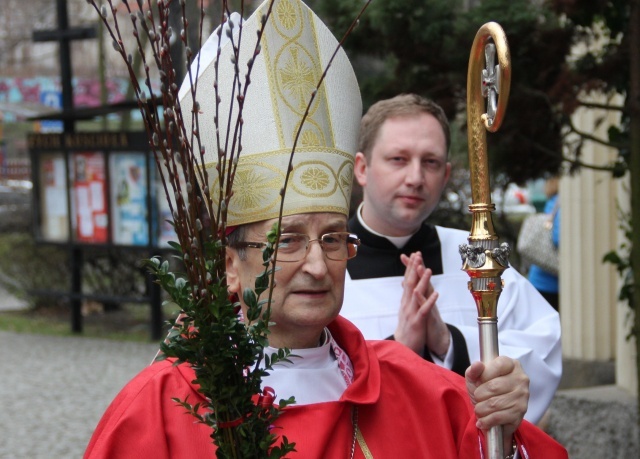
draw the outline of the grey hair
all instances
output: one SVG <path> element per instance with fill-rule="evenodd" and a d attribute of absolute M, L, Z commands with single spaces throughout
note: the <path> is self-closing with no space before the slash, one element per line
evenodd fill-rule
<path fill-rule="evenodd" d="M 239 225 L 229 234 L 227 236 L 227 246 L 236 250 L 238 256 L 241 261 L 246 261 L 247 257 L 247 252 L 246 247 L 236 247 L 239 242 L 243 242 L 245 239 L 247 231 L 247 225 Z"/>

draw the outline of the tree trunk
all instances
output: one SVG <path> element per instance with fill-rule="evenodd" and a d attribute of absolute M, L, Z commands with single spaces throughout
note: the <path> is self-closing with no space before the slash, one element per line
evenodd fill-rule
<path fill-rule="evenodd" d="M 634 290 L 632 298 L 632 304 L 634 315 L 636 354 L 636 370 L 638 378 L 638 395 L 640 399 L 640 185 L 637 180 L 640 175 L 640 55 L 638 51 L 640 47 L 640 0 L 630 0 L 629 35 L 630 83 L 629 85 L 628 104 L 630 116 L 630 151 L 629 160 L 630 164 L 631 214 L 632 233 L 631 240 L 631 266 L 633 270 L 633 280 Z M 638 408 L 638 419 L 640 424 L 640 402 Z"/>

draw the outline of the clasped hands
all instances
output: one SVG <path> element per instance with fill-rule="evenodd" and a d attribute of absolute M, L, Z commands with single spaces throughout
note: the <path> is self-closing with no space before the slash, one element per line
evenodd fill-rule
<path fill-rule="evenodd" d="M 513 434 L 521 422 L 526 412 L 529 398 L 529 379 L 518 361 L 504 356 L 500 356 L 487 364 L 475 362 L 466 370 L 465 377 L 467 390 L 475 409 L 478 429 L 487 430 L 496 425 L 503 425 L 505 448 L 510 445 Z M 450 331 L 440 316 L 436 303 L 438 296 L 431 283 L 432 271 L 425 267 L 420 251 L 409 256 L 401 255 L 401 260 L 406 268 L 397 327 L 394 334 L 395 340 L 407 346 L 417 353 L 422 355 L 426 348 L 434 355 L 445 357 L 451 343 Z"/>
<path fill-rule="evenodd" d="M 451 338 L 448 328 L 440 316 L 436 303 L 438 296 L 430 282 L 433 271 L 425 267 L 420 251 L 407 256 L 402 253 L 401 260 L 406 268 L 403 283 L 403 289 L 397 327 L 394 334 L 395 340 L 400 342 L 419 354 L 423 354 L 425 346 L 434 354 L 438 356 L 445 356 L 449 348 Z"/>

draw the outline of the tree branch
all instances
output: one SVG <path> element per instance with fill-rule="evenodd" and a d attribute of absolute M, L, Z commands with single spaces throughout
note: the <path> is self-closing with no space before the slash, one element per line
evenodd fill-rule
<path fill-rule="evenodd" d="M 618 105 L 602 104 L 593 102 L 589 102 L 583 101 L 578 99 L 577 101 L 582 107 L 596 109 L 601 109 L 608 110 L 619 111 L 626 114 L 626 110 L 624 106 Z"/>
<path fill-rule="evenodd" d="M 554 150 L 552 150 L 530 139 L 526 140 L 537 150 L 544 154 L 548 156 L 556 157 L 560 156 L 564 162 L 572 164 L 576 166 L 583 167 L 588 169 L 613 173 L 616 169 L 616 167 L 612 165 L 599 165 L 586 163 L 580 160 L 562 154 Z"/>
<path fill-rule="evenodd" d="M 626 143 L 609 142 L 590 134 L 589 134 L 576 128 L 571 119 L 567 116 L 567 124 L 572 132 L 578 135 L 583 139 L 590 140 L 594 142 L 604 146 L 613 148 L 618 149 L 628 148 L 630 144 Z"/>

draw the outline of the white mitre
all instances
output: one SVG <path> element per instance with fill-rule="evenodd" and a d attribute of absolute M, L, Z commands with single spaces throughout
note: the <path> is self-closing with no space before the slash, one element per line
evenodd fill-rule
<path fill-rule="evenodd" d="M 229 159 L 238 113 L 238 84 L 244 89 L 246 82 L 247 64 L 253 58 L 262 18 L 273 4 L 260 44 L 260 52 L 255 58 L 242 113 L 242 147 L 227 217 L 227 226 L 234 226 L 278 217 L 280 205 L 280 191 L 283 187 L 293 145 L 310 98 L 338 45 L 337 40 L 315 14 L 300 0 L 266 0 L 246 22 L 234 15 L 225 23 L 219 45 L 216 31 L 201 49 L 197 90 L 200 137 L 206 149 L 205 159 L 212 198 L 216 199 L 219 176 L 216 170 L 217 157 L 215 76 L 218 71 L 218 95 L 219 137 L 224 143 L 230 125 L 229 147 L 221 146 Z M 287 184 L 283 215 L 311 212 L 336 212 L 348 215 L 355 155 L 362 105 L 356 77 L 344 51 L 339 49 L 316 96 L 300 133 L 293 160 L 293 171 Z M 180 102 L 188 133 L 191 129 L 190 114 L 193 108 L 188 76 L 180 91 Z M 236 79 L 233 62 L 234 46 L 239 44 L 238 66 L 240 79 Z M 197 64 L 197 57 L 192 66 L 194 77 Z"/>

